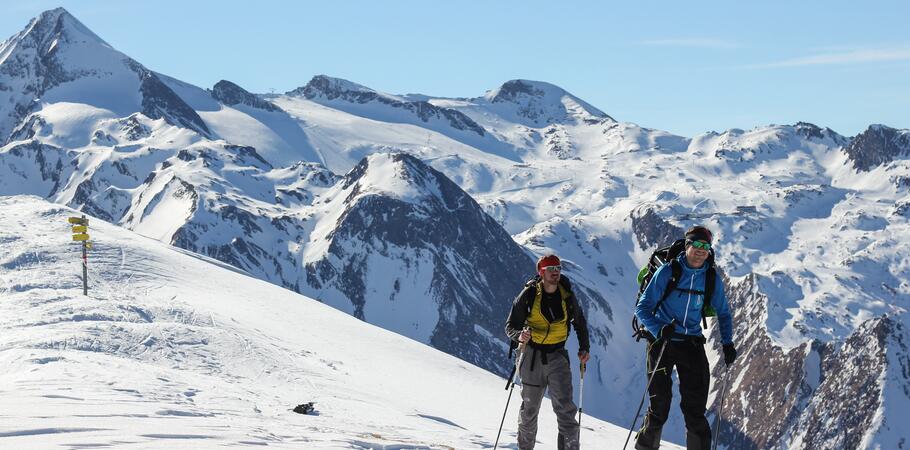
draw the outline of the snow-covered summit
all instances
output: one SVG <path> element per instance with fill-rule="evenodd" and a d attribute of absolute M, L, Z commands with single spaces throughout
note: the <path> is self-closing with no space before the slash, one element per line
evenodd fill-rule
<path fill-rule="evenodd" d="M 517 79 L 506 82 L 499 87 L 488 92 L 481 98 L 503 111 L 507 105 L 514 108 L 513 112 L 520 121 L 528 121 L 537 126 L 541 126 L 551 123 L 570 120 L 579 122 L 589 120 L 596 123 L 604 119 L 614 121 L 610 116 L 593 106 L 555 85 L 546 82 Z"/>
<path fill-rule="evenodd" d="M 503 358 L 502 323 L 511 301 L 526 280 L 533 261 L 491 217 L 486 214 L 477 202 L 444 175 L 412 155 L 400 153 L 376 154 L 366 157 L 329 191 L 324 194 L 325 202 L 314 206 L 315 217 L 321 217 L 308 237 L 303 254 L 306 274 L 304 292 L 370 322 L 411 337 L 498 373 L 507 373 L 508 362 Z"/>
<path fill-rule="evenodd" d="M 62 7 L 45 11 L 31 20 L 24 30 L 13 36 L 0 45 L 0 63 L 7 55 L 8 46 L 23 45 L 27 42 L 36 44 L 40 54 L 45 54 L 52 51 L 57 42 L 71 43 L 80 42 L 84 44 L 98 43 L 110 47 L 107 43 Z"/>
<path fill-rule="evenodd" d="M 97 120 L 124 117 L 138 111 L 153 119 L 163 119 L 168 123 L 190 129 L 207 136 L 211 133 L 199 115 L 165 84 L 156 74 L 122 53 L 114 49 L 62 8 L 45 12 L 31 21 L 25 29 L 5 42 L 0 47 L 0 104 L 9 105 L 0 115 L 0 142 L 7 143 L 15 127 L 33 113 L 40 114 L 47 105 L 60 104 L 89 105 L 97 111 L 94 115 Z"/>
<path fill-rule="evenodd" d="M 816 138 L 817 139 L 831 139 L 837 145 L 842 145 L 848 142 L 848 139 L 827 127 L 822 128 L 814 124 L 800 121 L 793 125 L 794 131 L 808 139 Z"/>
<path fill-rule="evenodd" d="M 293 96 L 301 96 L 309 99 L 322 98 L 328 100 L 333 100 L 337 98 L 360 103 L 364 103 L 380 97 L 390 101 L 397 101 L 402 102 L 406 100 L 401 97 L 377 91 L 373 89 L 344 79 L 331 77 L 324 75 L 315 75 L 306 85 L 297 88 L 286 93 L 286 95 Z"/>
<path fill-rule="evenodd" d="M 457 110 L 437 106 L 427 101 L 414 99 L 387 94 L 346 80 L 319 75 L 304 86 L 285 93 L 289 98 L 302 97 L 316 103 L 374 120 L 403 123 L 409 123 L 426 126 L 457 139 L 466 139 L 474 144 L 486 137 L 486 130 L 469 117 Z"/>
<path fill-rule="evenodd" d="M 426 201 L 426 196 L 432 196 L 437 200 L 444 200 L 442 191 L 439 183 L 449 181 L 442 176 L 432 176 L 436 171 L 426 165 L 418 159 L 406 153 L 379 153 L 368 156 L 345 176 L 344 187 L 349 186 L 354 183 L 358 184 L 356 190 L 358 194 L 379 193 L 387 197 L 410 203 L 420 204 Z"/>

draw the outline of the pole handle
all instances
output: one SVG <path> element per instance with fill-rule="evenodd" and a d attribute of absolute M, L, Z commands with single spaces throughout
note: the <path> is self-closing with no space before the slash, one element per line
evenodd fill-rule
<path fill-rule="evenodd" d="M 510 372 L 505 388 L 507 391 L 511 386 L 515 386 L 513 381 L 516 375 L 520 375 L 518 372 L 520 368 L 526 348 L 527 342 L 519 343 L 516 354 L 516 360 Z M 525 326 L 522 331 L 522 332 L 531 330 L 528 326 Z"/>

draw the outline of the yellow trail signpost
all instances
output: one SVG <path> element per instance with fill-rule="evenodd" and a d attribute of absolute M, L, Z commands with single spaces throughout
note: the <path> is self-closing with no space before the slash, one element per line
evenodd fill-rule
<path fill-rule="evenodd" d="M 74 241 L 82 242 L 82 264 L 83 272 L 82 276 L 83 284 L 83 294 L 87 296 L 87 292 L 88 288 L 87 283 L 87 250 L 91 248 L 91 243 L 89 242 L 88 227 L 88 220 L 84 214 L 80 217 L 68 217 L 68 223 L 73 224 L 72 229 L 73 234 L 72 239 Z"/>

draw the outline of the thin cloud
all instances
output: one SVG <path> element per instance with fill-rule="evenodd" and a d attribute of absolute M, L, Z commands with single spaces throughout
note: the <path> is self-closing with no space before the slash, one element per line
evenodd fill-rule
<path fill-rule="evenodd" d="M 705 38 L 670 38 L 668 39 L 657 39 L 641 41 L 638 44 L 653 46 L 676 47 L 704 48 L 721 49 L 730 49 L 743 47 L 739 43 L 717 39 Z"/>
<path fill-rule="evenodd" d="M 862 49 L 840 52 L 823 53 L 762 64 L 748 65 L 741 68 L 754 69 L 798 67 L 826 65 L 847 65 L 880 62 L 910 61 L 910 46 L 903 47 L 868 49 Z"/>

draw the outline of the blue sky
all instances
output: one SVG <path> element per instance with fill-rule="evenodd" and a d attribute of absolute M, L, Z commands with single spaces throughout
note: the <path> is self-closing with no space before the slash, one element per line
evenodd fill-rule
<path fill-rule="evenodd" d="M 852 136 L 874 123 L 910 129 L 910 2 L 705 2 L 565 2 L 519 1 L 452 2 L 432 1 L 179 1 L 4 1 L 0 32 L 3 39 L 21 30 L 32 16 L 61 5 L 110 44 L 154 70 L 206 88 L 225 78 L 255 92 L 283 92 L 302 85 L 317 73 L 343 78 L 389 93 L 420 93 L 437 96 L 474 97 L 517 77 L 557 84 L 619 120 L 689 136 L 708 131 L 807 121 Z"/>

